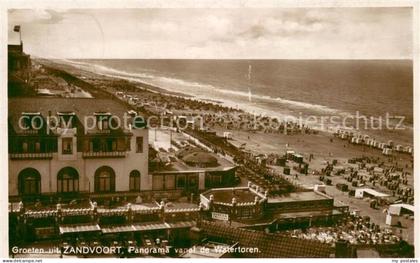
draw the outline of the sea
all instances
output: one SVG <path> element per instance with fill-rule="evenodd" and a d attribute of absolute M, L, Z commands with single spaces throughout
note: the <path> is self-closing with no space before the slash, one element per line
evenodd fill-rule
<path fill-rule="evenodd" d="M 285 120 L 297 121 L 318 130 L 333 132 L 338 129 L 349 130 L 359 134 L 366 134 L 380 141 L 392 140 L 396 143 L 413 145 L 413 64 L 411 60 L 211 60 L 177 59 L 85 59 L 63 61 L 79 68 L 100 74 L 153 85 L 169 91 L 186 94 L 201 100 L 215 101 L 230 107 L 242 109 L 251 113 L 279 118 Z"/>

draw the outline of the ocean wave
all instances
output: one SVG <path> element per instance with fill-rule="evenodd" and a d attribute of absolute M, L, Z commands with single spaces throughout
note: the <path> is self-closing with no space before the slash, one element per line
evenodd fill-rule
<path fill-rule="evenodd" d="M 64 60 L 66 62 L 83 69 L 110 77 L 114 77 L 145 84 L 153 85 L 168 91 L 174 91 L 197 97 L 204 100 L 213 99 L 222 101 L 226 105 L 231 107 L 235 105 L 246 111 L 253 109 L 252 111 L 279 117 L 298 117 L 291 114 L 284 114 L 287 110 L 294 109 L 305 109 L 308 115 L 312 112 L 328 114 L 344 117 L 354 117 L 355 115 L 347 112 L 322 105 L 276 97 L 268 96 L 270 95 L 251 94 L 251 99 L 253 103 L 248 103 L 249 93 L 244 91 L 230 90 L 209 84 L 192 81 L 154 74 L 136 73 L 119 70 L 105 66 L 86 62 L 70 60 Z M 289 106 L 280 112 L 272 107 L 268 109 L 262 105 L 254 102 L 272 102 Z M 241 98 L 236 100 L 225 95 L 233 95 Z M 406 128 L 413 128 L 408 125 Z"/>
<path fill-rule="evenodd" d="M 173 85 L 182 86 L 186 86 L 199 89 L 205 89 L 211 91 L 212 93 L 217 92 L 224 94 L 234 95 L 247 98 L 250 96 L 248 92 L 224 89 L 207 84 L 175 78 L 165 76 L 161 76 L 142 73 L 136 73 L 119 70 L 105 66 L 92 63 L 83 62 L 71 60 L 66 61 L 74 65 L 84 66 L 90 71 L 105 73 L 111 73 L 113 77 L 128 77 L 127 80 L 136 80 L 136 78 L 152 80 L 149 84 L 156 85 L 153 80 L 160 82 L 168 83 L 172 87 L 159 87 L 165 89 L 173 88 Z M 347 114 L 341 111 L 322 105 L 292 100 L 279 97 L 274 97 L 252 93 L 251 96 L 252 99 L 262 100 L 275 102 L 300 108 L 309 109 L 325 112 Z M 203 95 L 199 93 L 197 94 L 186 94 L 189 95 Z M 176 90 L 180 92 L 184 90 Z"/>
<path fill-rule="evenodd" d="M 112 76 L 116 77 L 120 76 L 133 77 L 148 79 L 156 78 L 154 77 L 156 76 L 150 74 L 142 73 L 126 72 L 128 71 L 119 70 L 109 67 L 106 66 L 93 63 L 84 62 L 65 59 L 61 60 L 65 62 L 66 62 L 73 65 L 73 66 L 84 69 L 91 72 L 103 74 L 106 73 L 110 73 L 115 75 Z"/>
<path fill-rule="evenodd" d="M 248 92 L 232 90 L 225 89 L 213 86 L 214 85 L 196 82 L 188 81 L 180 79 L 167 77 L 156 77 L 155 80 L 162 82 L 168 83 L 170 85 L 186 86 L 199 89 L 202 91 L 202 88 L 208 90 L 212 93 L 218 92 L 222 94 L 234 95 L 240 97 L 248 98 L 249 94 Z M 315 110 L 323 112 L 339 114 L 343 115 L 347 115 L 349 113 L 344 112 L 322 105 L 292 100 L 282 98 L 278 97 L 272 97 L 267 95 L 263 95 L 251 93 L 251 99 L 255 99 L 259 100 L 275 102 L 300 108 Z M 193 94 L 199 96 L 204 94 Z"/>
<path fill-rule="evenodd" d="M 324 112 L 335 113 L 341 112 L 339 110 L 327 107 L 327 106 L 316 104 L 309 103 L 298 101 L 286 99 L 279 97 L 273 97 L 266 95 L 253 94 L 251 91 L 251 99 L 257 99 L 270 101 L 277 102 L 288 105 L 294 106 L 299 108 L 312 109 Z M 249 92 L 237 91 L 221 89 L 217 89 L 218 91 L 222 93 L 236 95 L 244 97 L 248 97 L 250 96 Z"/>

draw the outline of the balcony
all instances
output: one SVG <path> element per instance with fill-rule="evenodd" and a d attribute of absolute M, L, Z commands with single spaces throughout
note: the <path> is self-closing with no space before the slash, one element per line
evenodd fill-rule
<path fill-rule="evenodd" d="M 83 158 L 125 158 L 127 153 L 124 151 L 111 151 L 109 152 L 83 152 L 82 155 Z"/>
<path fill-rule="evenodd" d="M 53 155 L 54 154 L 50 152 L 48 153 L 12 153 L 9 155 L 10 159 L 47 159 L 52 159 Z"/>

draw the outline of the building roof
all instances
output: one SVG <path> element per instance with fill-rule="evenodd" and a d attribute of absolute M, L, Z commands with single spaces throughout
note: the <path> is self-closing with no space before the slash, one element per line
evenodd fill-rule
<path fill-rule="evenodd" d="M 198 166 L 213 167 L 218 166 L 218 159 L 211 154 L 203 151 L 193 151 L 193 152 L 186 154 L 182 159 L 183 161 L 189 165 Z"/>
<path fill-rule="evenodd" d="M 61 234 L 73 233 L 88 232 L 97 232 L 101 230 L 101 229 L 98 224 L 79 224 L 77 225 L 64 225 L 59 227 L 60 233 Z"/>
<path fill-rule="evenodd" d="M 238 204 L 239 203 L 243 203 L 254 202 L 257 196 L 259 200 L 262 197 L 253 192 L 248 189 L 250 188 L 220 188 L 218 189 L 212 189 L 202 194 L 205 196 L 208 200 L 212 194 L 215 202 L 230 203 L 231 203 L 233 198 L 235 198 Z"/>
<path fill-rule="evenodd" d="M 206 171 L 207 172 L 228 171 L 236 168 L 236 166 L 226 159 L 220 156 L 214 154 L 210 154 L 217 159 L 218 166 L 211 167 L 203 165 L 204 166 L 192 166 L 188 165 L 181 159 L 171 158 L 170 164 L 164 167 L 161 170 L 153 172 L 156 174 L 163 174 L 186 173 L 186 172 L 193 173 Z"/>
<path fill-rule="evenodd" d="M 121 104 L 111 99 L 85 98 L 66 98 L 27 97 L 23 98 L 9 98 L 8 105 L 8 115 L 10 124 L 16 132 L 20 131 L 19 124 L 19 119 L 23 112 L 40 112 L 44 120 L 47 116 L 52 115 L 56 116 L 58 112 L 74 112 L 83 125 L 84 123 L 85 117 L 91 116 L 93 117 L 95 112 L 109 112 L 113 115 L 119 117 L 123 126 L 123 115 L 127 112 L 127 108 Z M 87 124 L 91 125 L 92 120 L 87 119 Z"/>
<path fill-rule="evenodd" d="M 220 258 L 227 253 L 224 251 L 232 247 L 231 245 L 221 243 L 213 242 L 207 242 L 202 244 L 196 245 L 194 250 L 190 250 L 181 256 L 183 258 Z"/>
<path fill-rule="evenodd" d="M 318 257 L 322 258 L 329 257 L 332 251 L 330 245 L 322 243 L 318 241 L 300 239 L 288 237 L 277 234 L 271 234 L 260 231 L 254 231 L 246 229 L 232 227 L 223 223 L 215 223 L 203 220 L 199 226 L 208 237 L 213 237 L 234 243 L 238 242 L 241 247 L 258 248 L 258 253 L 246 253 L 242 256 L 248 257 L 267 258 L 289 258 L 302 257 L 313 258 Z"/>

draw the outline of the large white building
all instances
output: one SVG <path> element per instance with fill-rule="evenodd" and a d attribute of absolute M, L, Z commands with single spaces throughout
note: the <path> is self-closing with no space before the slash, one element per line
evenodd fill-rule
<path fill-rule="evenodd" d="M 9 98 L 9 196 L 31 196 L 79 193 L 92 193 L 99 194 L 117 192 L 135 192 L 152 189 L 152 179 L 148 172 L 148 131 L 142 118 L 126 111 L 124 106 L 115 101 L 107 99 L 89 99 L 37 98 Z"/>

